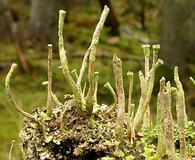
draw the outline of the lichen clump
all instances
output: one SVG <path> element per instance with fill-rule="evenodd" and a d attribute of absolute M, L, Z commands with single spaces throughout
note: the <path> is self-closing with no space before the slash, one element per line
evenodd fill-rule
<path fill-rule="evenodd" d="M 38 125 L 32 121 L 28 120 L 24 121 L 24 127 L 20 133 L 20 137 L 22 141 L 22 145 L 25 150 L 25 159 L 29 160 L 34 159 L 39 159 L 44 160 L 49 159 L 53 160 L 60 159 L 96 159 L 100 157 L 109 156 L 113 157 L 114 149 L 115 151 L 116 142 L 114 136 L 115 125 L 116 117 L 116 112 L 109 114 L 101 113 L 95 114 L 89 119 L 85 117 L 79 115 L 75 108 L 74 104 L 72 100 L 67 100 L 61 107 L 57 107 L 53 109 L 51 115 L 48 117 L 46 113 L 46 109 L 35 109 L 32 114 L 40 120 L 44 125 L 44 130 L 38 129 Z"/>

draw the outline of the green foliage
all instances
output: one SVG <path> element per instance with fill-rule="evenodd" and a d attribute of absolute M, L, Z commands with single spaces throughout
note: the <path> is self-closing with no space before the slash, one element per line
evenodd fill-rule
<path fill-rule="evenodd" d="M 150 160 L 153 160 L 149 158 L 157 158 L 155 152 L 156 154 L 156 148 L 158 141 L 159 131 L 159 127 L 160 126 L 156 125 L 150 130 L 142 130 L 144 136 L 141 139 L 141 144 L 139 144 L 139 145 L 144 147 L 144 151 L 142 155 L 147 159 Z M 188 155 L 191 155 L 195 153 L 195 125 L 194 121 L 187 121 L 185 125 L 185 135 L 187 147 Z M 178 128 L 177 124 L 174 124 L 174 138 L 177 154 L 179 153 L 179 139 Z"/>

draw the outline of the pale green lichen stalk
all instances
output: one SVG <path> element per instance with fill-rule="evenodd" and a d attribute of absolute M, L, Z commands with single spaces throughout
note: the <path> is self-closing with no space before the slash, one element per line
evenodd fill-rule
<path fill-rule="evenodd" d="M 87 94 L 86 103 L 87 110 L 89 115 L 92 113 L 94 101 L 94 86 L 95 88 L 94 79 L 95 64 L 96 54 L 96 48 L 99 41 L 100 33 L 104 25 L 106 19 L 109 12 L 109 8 L 106 6 L 105 5 L 99 21 L 96 27 L 95 31 L 93 35 L 91 44 L 87 52 L 88 55 L 89 53 L 89 60 L 88 75 L 89 89 Z"/>
<path fill-rule="evenodd" d="M 160 46 L 158 45 L 154 45 L 152 46 L 153 52 L 153 60 L 152 67 L 147 73 L 144 77 L 142 72 L 139 72 L 140 81 L 141 93 L 141 97 L 139 103 L 138 109 L 135 115 L 134 122 L 135 130 L 139 132 L 142 127 L 143 119 L 146 112 L 148 108 L 150 101 L 153 89 L 154 83 L 155 74 L 155 70 L 161 65 L 163 64 L 163 61 L 159 59 L 157 61 L 157 54 L 160 48 Z M 149 66 L 145 67 L 148 68 L 148 67 Z M 148 47 L 147 45 L 146 47 Z M 147 63 L 146 65 L 148 65 Z"/>
<path fill-rule="evenodd" d="M 17 104 L 11 92 L 10 87 L 10 79 L 12 75 L 14 70 L 17 66 L 17 64 L 13 63 L 11 66 L 11 67 L 6 77 L 5 82 L 5 89 L 9 99 L 15 109 L 25 117 L 37 123 L 38 124 L 38 128 L 42 131 L 43 135 L 45 134 L 45 128 L 44 124 L 40 122 L 37 118 L 38 117 L 36 117 L 25 111 Z"/>
<path fill-rule="evenodd" d="M 116 89 L 118 102 L 117 107 L 117 112 L 116 129 L 116 140 L 120 143 L 122 143 L 124 139 L 124 127 L 125 109 L 125 96 L 123 84 L 122 64 L 122 60 L 115 55 L 114 55 L 113 58 L 113 68 L 115 80 Z"/>
<path fill-rule="evenodd" d="M 32 120 L 35 121 L 36 121 L 36 118 L 30 114 L 24 111 L 16 102 L 11 92 L 10 87 L 10 79 L 12 75 L 14 70 L 17 66 L 17 64 L 13 63 L 11 66 L 11 67 L 6 77 L 5 82 L 5 86 L 6 92 L 10 101 L 15 109 L 20 113 L 27 118 Z"/>
<path fill-rule="evenodd" d="M 179 78 L 178 69 L 179 68 L 175 67 L 174 72 L 174 78 L 176 85 L 176 103 L 177 119 L 178 128 L 179 132 L 180 148 L 180 159 L 184 160 L 188 160 L 186 148 L 185 131 L 185 122 L 187 122 L 187 117 L 186 113 L 185 100 L 184 91 L 181 83 Z"/>
<path fill-rule="evenodd" d="M 59 11 L 59 15 L 58 32 L 58 36 L 59 44 L 58 42 L 59 47 L 59 51 L 60 59 L 62 66 L 62 70 L 65 78 L 73 93 L 74 94 L 75 106 L 79 108 L 79 110 L 82 110 L 83 105 L 82 102 L 82 93 L 80 89 L 76 84 L 72 77 L 69 67 L 68 62 L 66 55 L 66 52 L 64 48 L 63 30 L 64 25 L 64 21 L 66 13 L 65 11 L 61 10 Z"/>
<path fill-rule="evenodd" d="M 114 101 L 113 105 L 107 110 L 107 113 L 110 113 L 115 110 L 116 106 L 118 102 L 118 99 L 116 94 L 114 90 L 110 84 L 109 82 L 105 82 L 107 83 L 103 86 L 109 90 L 113 97 Z"/>
<path fill-rule="evenodd" d="M 84 57 L 80 70 L 79 76 L 77 81 L 77 85 L 79 85 L 80 86 L 82 79 L 83 76 L 88 63 L 88 58 L 90 54 L 91 59 L 96 60 L 93 58 L 95 58 L 94 54 L 96 54 L 96 47 L 99 41 L 100 34 L 103 27 L 105 21 L 109 12 L 109 8 L 106 6 L 105 6 L 99 21 L 97 25 L 94 33 L 92 39 L 91 43 Z"/>
<path fill-rule="evenodd" d="M 132 99 L 133 85 L 133 79 L 134 75 L 133 72 L 127 72 L 127 74 L 129 82 L 129 88 L 128 103 L 128 111 L 127 115 L 128 113 L 127 118 L 127 133 L 129 137 L 129 138 L 132 142 L 131 137 L 134 135 L 131 135 L 131 132 L 133 131 L 131 131 L 133 127 L 132 128 L 133 124 L 132 123 L 134 122 L 130 121 L 133 119 L 131 119 L 132 113 Z"/>
<path fill-rule="evenodd" d="M 95 85 L 94 94 L 94 105 L 97 106 L 98 105 L 97 98 L 98 86 L 99 76 L 99 72 L 95 72 L 94 75 L 94 81 Z"/>
<path fill-rule="evenodd" d="M 162 95 L 165 85 L 165 79 L 163 76 L 160 81 L 160 90 L 158 94 L 157 105 L 157 120 L 156 124 L 158 127 L 159 132 L 158 137 L 157 154 L 159 160 L 162 160 L 166 155 L 166 146 L 164 133 L 164 129 L 163 125 L 164 121 L 164 114 L 163 109 L 164 109 L 161 103 L 162 101 Z"/>
<path fill-rule="evenodd" d="M 147 45 L 142 45 L 144 56 L 145 54 L 145 79 L 148 79 L 148 74 L 150 67 L 150 45 L 149 45 L 145 44 Z M 150 109 L 148 105 L 146 112 L 144 116 L 143 127 L 146 129 L 150 129 L 151 127 L 151 120 Z"/>
<path fill-rule="evenodd" d="M 48 89 L 47 98 L 47 103 L 46 108 L 47 106 L 47 111 L 48 115 L 50 115 L 52 111 L 52 105 L 51 107 L 52 103 L 51 105 L 52 97 L 52 55 L 53 57 L 52 48 L 52 44 L 48 44 L 48 82 L 47 89 L 48 87 L 47 91 Z"/>
<path fill-rule="evenodd" d="M 174 143 L 173 128 L 173 123 L 171 109 L 172 104 L 171 103 L 171 87 L 170 82 L 167 82 L 165 86 L 165 80 L 163 77 L 160 81 L 160 85 L 159 102 L 159 108 L 158 112 L 160 121 L 159 125 L 159 134 L 158 141 L 157 154 L 159 159 L 163 159 L 164 156 L 167 155 L 169 160 L 175 160 L 177 159 L 176 156 Z"/>
<path fill-rule="evenodd" d="M 162 91 L 162 97 L 160 97 L 160 102 L 162 106 L 163 116 L 164 117 L 163 124 L 164 132 L 166 147 L 166 151 L 169 160 L 175 160 L 177 159 L 176 156 L 174 143 L 173 128 L 173 123 L 171 111 L 171 87 L 170 82 L 167 82 L 166 85 Z"/>

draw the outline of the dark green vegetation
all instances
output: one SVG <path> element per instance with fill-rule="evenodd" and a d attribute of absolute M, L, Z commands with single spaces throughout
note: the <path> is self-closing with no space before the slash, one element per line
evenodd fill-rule
<path fill-rule="evenodd" d="M 61 103 L 52 90 L 52 71 L 51 67 L 52 57 L 52 45 L 48 44 L 48 81 L 43 83 L 47 85 L 47 103 L 45 107 L 35 109 L 32 114 L 24 111 L 17 103 L 12 95 L 9 87 L 10 79 L 17 65 L 13 63 L 9 72 L 6 77 L 5 84 L 6 91 L 9 98 L 16 110 L 28 119 L 24 121 L 24 126 L 20 133 L 20 137 L 22 141 L 21 149 L 25 159 L 106 159 L 124 159 L 128 160 L 133 159 L 181 159 L 183 160 L 193 156 L 194 150 L 193 141 L 195 137 L 193 130 L 194 123 L 189 121 L 186 114 L 185 100 L 183 88 L 178 73 L 178 68 L 175 66 L 174 75 L 175 87 L 171 87 L 170 81 L 166 83 L 165 78 L 161 78 L 160 83 L 160 89 L 157 100 L 157 117 L 153 124 L 149 107 L 154 85 L 155 71 L 164 62 L 158 58 L 159 45 L 143 45 L 143 50 L 145 57 L 145 73 L 139 72 L 139 76 L 141 92 L 137 109 L 135 111 L 135 104 L 132 103 L 133 83 L 134 76 L 132 72 L 126 72 L 129 79 L 129 93 L 127 106 L 125 103 L 125 95 L 123 81 L 122 60 L 115 55 L 113 57 L 113 67 L 116 90 L 116 94 L 109 83 L 105 85 L 110 91 L 114 99 L 114 103 L 110 106 L 98 104 L 97 95 L 99 73 L 95 71 L 96 47 L 98 43 L 101 30 L 108 13 L 109 9 L 105 6 L 99 22 L 93 35 L 92 42 L 85 55 L 78 76 L 76 70 L 70 72 L 63 39 L 63 27 L 65 12 L 61 10 L 59 13 L 59 29 L 58 33 L 59 43 L 59 51 L 61 64 L 60 68 L 62 71 L 72 94 L 65 94 L 65 102 Z M 173 100 L 175 100 L 177 116 L 177 123 L 173 122 L 171 110 Z M 81 83 L 84 73 L 88 68 L 88 80 L 87 87 Z M 52 100 L 53 100 L 57 106 L 53 107 Z M 152 64 L 150 60 L 150 54 L 152 54 Z M 159 134 L 157 139 L 156 135 L 157 131 Z M 127 108 L 127 113 L 124 109 Z"/>

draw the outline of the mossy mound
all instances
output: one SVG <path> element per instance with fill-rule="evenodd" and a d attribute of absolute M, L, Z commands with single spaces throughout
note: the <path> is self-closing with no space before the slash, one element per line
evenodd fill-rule
<path fill-rule="evenodd" d="M 128 142 L 124 142 L 121 152 L 115 152 L 118 144 L 115 139 L 116 117 L 116 112 L 114 111 L 108 114 L 103 109 L 98 111 L 89 118 L 84 116 L 80 116 L 76 109 L 72 100 L 67 100 L 62 107 L 56 107 L 52 112 L 49 118 L 46 113 L 46 109 L 41 108 L 41 109 L 38 108 L 33 111 L 32 115 L 36 117 L 41 122 L 44 124 L 44 129 L 39 127 L 35 122 L 28 120 L 24 121 L 24 126 L 20 133 L 20 137 L 22 142 L 22 147 L 25 153 L 25 159 L 28 160 L 36 159 L 45 160 L 49 159 L 52 160 L 58 160 L 62 159 L 71 160 L 93 160 L 100 159 L 104 157 L 116 159 L 119 159 L 128 155 L 129 155 L 131 150 Z"/>

